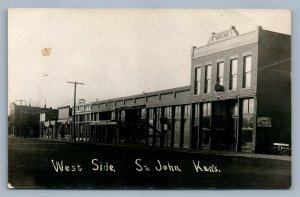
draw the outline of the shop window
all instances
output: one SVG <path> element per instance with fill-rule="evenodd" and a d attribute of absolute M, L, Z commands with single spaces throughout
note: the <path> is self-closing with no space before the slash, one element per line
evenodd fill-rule
<path fill-rule="evenodd" d="M 204 93 L 210 93 L 211 91 L 211 65 L 207 65 L 205 68 L 205 88 Z"/>
<path fill-rule="evenodd" d="M 121 121 L 125 121 L 125 115 L 126 117 L 125 110 L 122 110 L 121 113 Z"/>
<path fill-rule="evenodd" d="M 230 105 L 230 115 L 233 116 L 238 116 L 238 103 L 236 102 L 232 103 Z"/>
<path fill-rule="evenodd" d="M 199 126 L 199 119 L 200 111 L 199 104 L 193 104 L 193 125 L 195 126 Z"/>
<path fill-rule="evenodd" d="M 224 62 L 219 62 L 217 65 L 217 83 L 218 85 L 222 85 L 223 87 L 224 81 Z"/>
<path fill-rule="evenodd" d="M 254 118 L 253 112 L 254 114 L 254 99 L 244 99 L 243 102 L 243 116 L 242 133 L 244 140 L 242 141 L 247 142 L 252 142 L 252 134 Z"/>
<path fill-rule="evenodd" d="M 184 105 L 183 111 L 184 109 L 183 116 L 184 118 L 188 118 L 190 115 L 190 105 Z"/>
<path fill-rule="evenodd" d="M 111 120 L 116 120 L 116 118 L 115 111 L 112 111 L 111 114 Z"/>
<path fill-rule="evenodd" d="M 254 110 L 254 99 L 244 99 L 243 102 L 243 114 L 253 114 Z"/>
<path fill-rule="evenodd" d="M 210 125 L 211 111 L 211 103 L 203 103 L 203 112 L 202 117 L 203 125 L 203 129 L 210 129 Z"/>
<path fill-rule="evenodd" d="M 157 108 L 157 118 L 159 119 L 162 115 L 162 108 Z"/>
<path fill-rule="evenodd" d="M 147 109 L 143 108 L 141 110 L 141 119 L 146 119 L 146 110 Z"/>
<path fill-rule="evenodd" d="M 154 116 L 153 118 L 154 113 L 154 109 L 149 109 L 149 119 L 152 120 L 153 120 Z"/>
<path fill-rule="evenodd" d="M 231 90 L 235 90 L 237 86 L 237 71 L 238 61 L 237 59 L 234 59 L 230 60 L 230 82 L 229 89 Z"/>
<path fill-rule="evenodd" d="M 173 108 L 169 107 L 165 107 L 165 110 L 164 117 L 166 117 L 170 119 L 172 115 L 172 114 L 171 111 L 172 113 L 171 109 Z"/>
<path fill-rule="evenodd" d="M 243 129 L 253 129 L 253 115 L 243 115 Z"/>
<path fill-rule="evenodd" d="M 252 57 L 250 56 L 245 56 L 243 60 L 243 86 L 241 87 L 245 88 L 249 88 L 251 85 L 251 73 Z"/>
<path fill-rule="evenodd" d="M 180 118 L 181 116 L 181 106 L 175 106 L 175 118 Z"/>
<path fill-rule="evenodd" d="M 195 68 L 195 80 L 194 89 L 194 93 L 195 95 L 199 95 L 200 93 L 200 89 L 201 73 L 201 68 L 197 67 L 199 68 Z"/>

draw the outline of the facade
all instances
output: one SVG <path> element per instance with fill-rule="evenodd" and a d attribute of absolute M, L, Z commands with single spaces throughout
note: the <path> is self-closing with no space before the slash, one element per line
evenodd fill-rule
<path fill-rule="evenodd" d="M 91 104 L 89 103 L 84 103 L 86 102 L 82 99 L 80 99 L 80 101 L 78 105 L 77 105 L 75 109 L 76 111 L 76 122 L 75 136 L 75 140 L 85 141 L 89 141 L 90 140 L 91 130 L 90 122 L 91 124 Z"/>
<path fill-rule="evenodd" d="M 191 82 L 192 86 L 191 97 L 191 101 L 194 109 L 200 108 L 200 113 L 197 113 L 200 121 L 195 120 L 193 129 L 192 136 L 199 136 L 198 144 L 192 143 L 192 146 L 197 147 L 223 148 L 228 149 L 233 142 L 236 151 L 257 152 L 264 152 L 274 143 L 286 143 L 290 144 L 291 122 L 291 87 L 290 78 L 291 66 L 290 62 L 291 54 L 290 36 L 264 30 L 260 26 L 254 31 L 240 36 L 233 26 L 231 29 L 215 34 L 213 33 L 207 45 L 199 48 L 193 47 L 192 52 L 192 59 Z M 204 111 L 209 108 L 208 114 Z"/>
<path fill-rule="evenodd" d="M 28 137 L 39 137 L 40 119 L 40 114 L 43 113 L 48 117 L 52 119 L 56 119 L 54 118 L 57 117 L 57 109 L 48 108 L 44 107 L 44 108 L 39 107 L 25 106 L 17 105 L 17 104 L 13 102 L 10 106 L 10 110 L 9 131 L 9 135 L 13 136 Z"/>
<path fill-rule="evenodd" d="M 136 144 L 147 146 L 158 147 L 203 149 L 210 149 L 261 153 L 268 152 L 269 147 L 276 143 L 291 144 L 291 80 L 290 76 L 291 68 L 291 44 L 290 35 L 282 34 L 265 30 L 260 27 L 253 31 L 242 35 L 239 34 L 234 27 L 219 33 L 212 33 L 207 44 L 201 47 L 192 47 L 191 58 L 191 80 L 189 86 L 174 88 L 125 97 L 87 103 L 80 103 L 76 108 L 76 129 L 74 139 L 93 142 Z"/>

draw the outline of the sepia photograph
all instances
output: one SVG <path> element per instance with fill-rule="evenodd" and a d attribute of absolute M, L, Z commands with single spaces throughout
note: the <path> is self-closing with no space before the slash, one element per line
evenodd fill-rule
<path fill-rule="evenodd" d="M 288 189 L 292 187 L 291 176 L 292 145 L 291 132 L 291 11 L 287 9 L 107 9 L 43 8 L 9 8 L 8 13 L 8 180 L 8 189 L 68 189 L 129 190 L 220 189 Z"/>

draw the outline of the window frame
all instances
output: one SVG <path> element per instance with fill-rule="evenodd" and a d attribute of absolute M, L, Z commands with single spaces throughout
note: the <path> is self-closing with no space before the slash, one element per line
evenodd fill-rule
<path fill-rule="evenodd" d="M 194 95 L 200 95 L 201 89 L 201 67 L 196 67 L 195 69 L 195 73 L 194 88 Z M 199 76 L 199 80 L 198 78 Z"/>
<path fill-rule="evenodd" d="M 247 55 L 243 57 L 243 75 L 242 88 L 244 89 L 251 88 L 252 67 L 252 55 Z M 249 86 L 247 86 L 247 76 L 250 76 L 249 79 L 250 77 L 249 82 Z M 247 60 L 245 59 L 250 58 L 250 65 L 247 64 Z M 248 70 L 246 69 L 247 67 L 248 65 L 250 69 Z"/>
<path fill-rule="evenodd" d="M 223 61 L 221 61 L 217 63 L 217 85 L 221 85 L 224 86 L 224 74 L 225 62 Z M 220 72 L 220 68 L 221 64 L 223 68 L 222 67 L 222 72 Z M 222 81 L 222 84 L 220 84 L 220 81 Z M 221 79 L 223 80 L 220 80 Z"/>
<path fill-rule="evenodd" d="M 209 64 L 205 66 L 205 83 L 204 92 L 205 94 L 210 93 L 211 93 L 211 82 L 212 68 L 212 64 Z M 208 73 L 208 67 L 210 70 L 209 76 Z"/>

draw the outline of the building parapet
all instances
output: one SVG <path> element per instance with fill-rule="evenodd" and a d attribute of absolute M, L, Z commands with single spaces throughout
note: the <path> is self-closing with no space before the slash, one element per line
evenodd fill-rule
<path fill-rule="evenodd" d="M 221 41 L 200 47 L 199 48 L 195 47 L 192 48 L 192 59 L 198 58 L 226 50 L 238 47 L 247 45 L 248 44 L 258 43 L 258 37 L 259 27 L 258 30 L 247 33 L 245 34 L 235 36 L 237 37 L 233 37 Z"/>

